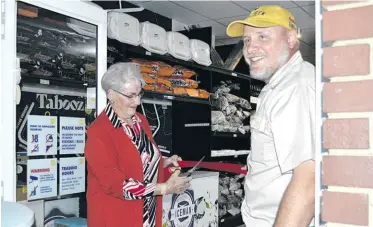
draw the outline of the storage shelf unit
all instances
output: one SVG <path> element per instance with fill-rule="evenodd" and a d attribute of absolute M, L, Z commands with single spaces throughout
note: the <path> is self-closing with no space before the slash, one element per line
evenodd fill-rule
<path fill-rule="evenodd" d="M 183 96 L 172 94 L 162 93 L 150 91 L 146 91 L 144 97 L 150 100 L 168 100 L 172 101 L 173 100 L 177 101 L 188 102 L 204 104 L 209 105 L 210 103 L 209 99 L 204 99 L 191 97 Z"/>
<path fill-rule="evenodd" d="M 89 87 L 94 87 L 96 82 L 87 82 L 70 79 L 53 77 L 52 77 L 37 75 L 22 74 L 22 83 L 25 81 L 33 83 L 49 85 L 64 86 L 78 87 L 80 88 L 84 86 Z"/>
<path fill-rule="evenodd" d="M 179 126 L 184 128 L 187 123 L 207 124 L 207 132 L 199 134 L 201 130 L 206 130 L 206 127 L 197 127 L 193 129 L 184 129 L 189 130 L 187 135 L 183 132 L 181 128 L 171 127 L 177 132 L 173 133 L 173 150 L 178 154 L 190 160 L 199 160 L 202 156 L 206 156 L 206 160 L 214 161 L 223 157 L 213 157 L 210 151 L 219 149 L 219 144 L 224 143 L 232 147 L 230 149 L 241 150 L 251 150 L 249 138 L 251 133 L 242 134 L 239 132 L 232 133 L 224 132 L 215 132 L 211 131 L 211 111 L 213 110 L 211 96 L 209 99 L 197 98 L 186 96 L 176 95 L 172 93 L 163 93 L 150 91 L 146 91 L 144 97 L 149 100 L 161 100 L 170 101 L 174 107 L 177 102 L 178 109 L 173 107 L 172 122 L 179 121 Z M 132 58 L 163 62 L 172 66 L 181 66 L 187 68 L 196 72 L 196 75 L 189 79 L 199 81 L 199 88 L 207 91 L 213 93 L 214 87 L 220 85 L 221 81 L 229 81 L 240 84 L 241 89 L 237 91 L 232 91 L 232 93 L 249 101 L 253 98 L 257 97 L 264 84 L 263 82 L 252 78 L 248 75 L 217 67 L 212 65 L 208 67 L 196 63 L 191 60 L 187 61 L 177 59 L 168 54 L 163 55 L 149 52 L 145 48 L 122 43 L 116 40 L 108 39 L 108 56 L 115 59 L 112 63 L 123 61 L 131 61 Z M 209 149 L 203 151 L 198 144 L 188 146 L 182 145 L 177 145 L 184 139 L 175 139 L 179 136 L 174 134 L 177 133 L 186 138 L 191 139 L 192 143 L 199 140 L 196 135 L 206 136 L 205 140 L 202 140 L 204 144 L 210 144 Z M 197 116 L 191 117 L 191 112 L 198 112 Z M 254 110 L 256 106 L 255 103 L 251 103 Z M 116 55 L 113 57 L 113 49 L 115 49 Z M 229 149 L 224 146 L 222 149 Z M 233 148 L 237 144 L 237 149 Z"/>
<path fill-rule="evenodd" d="M 150 52 L 140 46 L 134 46 L 122 43 L 116 40 L 108 39 L 108 47 L 114 47 L 119 52 L 114 62 L 125 61 L 130 61 L 130 58 L 139 58 L 154 61 L 161 61 L 174 66 L 178 65 L 196 71 L 196 75 L 192 77 L 199 81 L 202 89 L 212 92 L 212 87 L 217 83 L 213 81 L 221 80 L 223 78 L 225 80 L 242 81 L 242 84 L 245 84 L 245 94 L 246 98 L 257 97 L 264 84 L 263 82 L 252 78 L 248 75 L 217 67 L 213 65 L 207 67 L 207 66 L 200 65 L 192 61 L 186 61 L 174 58 L 174 57 L 168 54 L 162 55 Z M 156 97 L 168 100 L 172 100 L 174 95 L 176 100 L 188 102 L 188 101 L 195 102 L 201 100 L 200 103 L 204 103 L 208 104 L 210 100 L 206 99 L 193 98 L 186 96 L 178 96 L 173 94 L 153 92 L 148 92 L 150 97 L 154 97 L 158 94 L 164 95 Z M 108 51 L 108 56 L 112 57 L 109 52 Z"/>
<path fill-rule="evenodd" d="M 170 55 L 166 54 L 167 55 L 162 55 L 154 53 L 152 53 L 139 46 L 135 46 L 127 45 L 126 44 L 128 53 L 132 53 L 139 54 L 143 56 L 149 56 L 149 58 L 152 58 L 156 60 L 162 60 L 183 66 L 188 68 L 195 69 L 199 69 L 209 71 L 228 76 L 237 77 L 242 79 L 258 81 L 259 82 L 258 80 L 252 78 L 248 75 L 247 75 L 222 68 L 217 67 L 213 65 L 207 67 L 207 66 L 200 65 L 192 61 L 185 61 L 178 59 L 175 58 Z"/>
<path fill-rule="evenodd" d="M 167 101 L 172 103 L 172 138 L 172 149 L 171 153 L 165 155 L 177 154 L 185 160 L 198 160 L 205 155 L 205 161 L 239 163 L 244 165 L 248 152 L 242 152 L 251 150 L 250 141 L 250 132 L 243 134 L 239 132 L 217 132 L 211 131 L 211 111 L 214 110 L 211 97 L 208 99 L 195 98 L 187 96 L 182 96 L 171 93 L 166 93 L 152 92 L 146 91 L 144 97 L 148 100 L 159 100 Z M 214 87 L 219 85 L 223 81 L 229 81 L 240 84 L 241 89 L 232 93 L 249 101 L 253 97 L 257 97 L 264 83 L 258 80 L 252 78 L 248 75 L 213 66 L 206 67 L 198 64 L 192 61 L 184 61 L 173 57 L 167 54 L 163 55 L 152 53 L 139 46 L 134 46 L 121 43 L 115 40 L 108 39 L 108 47 L 113 47 L 118 50 L 118 55 L 114 57 L 116 61 L 128 61 L 132 58 L 163 62 L 172 66 L 181 66 L 187 68 L 196 72 L 196 75 L 189 79 L 200 81 L 199 88 L 214 93 Z M 228 213 L 219 219 L 219 226 L 223 227 L 228 226 L 238 226 L 242 224 L 241 214 L 233 216 Z M 236 154 L 226 155 L 218 155 L 211 152 L 213 150 L 220 150 L 227 149 L 237 150 Z M 256 106 L 255 103 L 251 103 L 253 110 Z M 108 52 L 108 56 L 112 57 Z"/>

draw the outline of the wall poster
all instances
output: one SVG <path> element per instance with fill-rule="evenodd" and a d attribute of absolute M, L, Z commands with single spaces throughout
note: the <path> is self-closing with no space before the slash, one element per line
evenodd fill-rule
<path fill-rule="evenodd" d="M 27 152 L 28 156 L 47 155 L 52 155 L 57 154 L 57 117 L 53 116 L 47 116 L 29 115 L 27 123 L 27 142 L 28 140 L 27 148 Z"/>
<path fill-rule="evenodd" d="M 85 158 L 83 157 L 75 157 L 71 158 L 61 158 L 59 164 L 60 168 L 59 175 L 59 194 L 62 195 L 72 194 L 76 193 L 85 192 Z"/>
<path fill-rule="evenodd" d="M 32 159 L 27 161 L 27 200 L 33 200 L 57 196 L 57 159 Z"/>
<path fill-rule="evenodd" d="M 60 154 L 83 154 L 84 152 L 85 140 L 85 118 L 65 117 L 60 117 L 60 150 Z"/>

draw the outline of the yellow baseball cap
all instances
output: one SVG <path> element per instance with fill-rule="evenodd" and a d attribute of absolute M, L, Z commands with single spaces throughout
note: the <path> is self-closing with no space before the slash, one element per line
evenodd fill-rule
<path fill-rule="evenodd" d="M 233 37 L 243 36 L 243 29 L 244 25 L 247 25 L 255 27 L 259 27 L 266 28 L 264 27 L 282 26 L 290 30 L 293 29 L 297 29 L 294 16 L 291 12 L 279 6 L 275 5 L 266 5 L 258 8 L 251 12 L 248 17 L 244 20 L 233 21 L 233 22 L 229 24 L 226 31 L 228 36 Z"/>

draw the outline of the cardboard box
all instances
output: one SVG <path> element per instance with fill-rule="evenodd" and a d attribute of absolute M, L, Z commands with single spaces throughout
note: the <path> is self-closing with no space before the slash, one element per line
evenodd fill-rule
<path fill-rule="evenodd" d="M 163 214 L 162 227 L 218 227 L 218 207 L 219 173 L 217 172 L 201 171 L 197 171 L 192 174 L 193 179 L 191 182 L 191 187 L 180 194 L 167 195 L 163 197 Z"/>

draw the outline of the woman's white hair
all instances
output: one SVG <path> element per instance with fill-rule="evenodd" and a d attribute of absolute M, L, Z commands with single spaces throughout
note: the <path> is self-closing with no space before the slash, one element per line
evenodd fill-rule
<path fill-rule="evenodd" d="M 141 73 L 139 64 L 130 62 L 122 62 L 120 63 L 116 63 L 110 66 L 102 77 L 101 84 L 102 89 L 107 93 L 109 89 L 120 91 L 126 83 L 130 83 L 136 81 L 140 83 L 141 87 L 141 88 L 145 85 L 145 81 Z"/>

